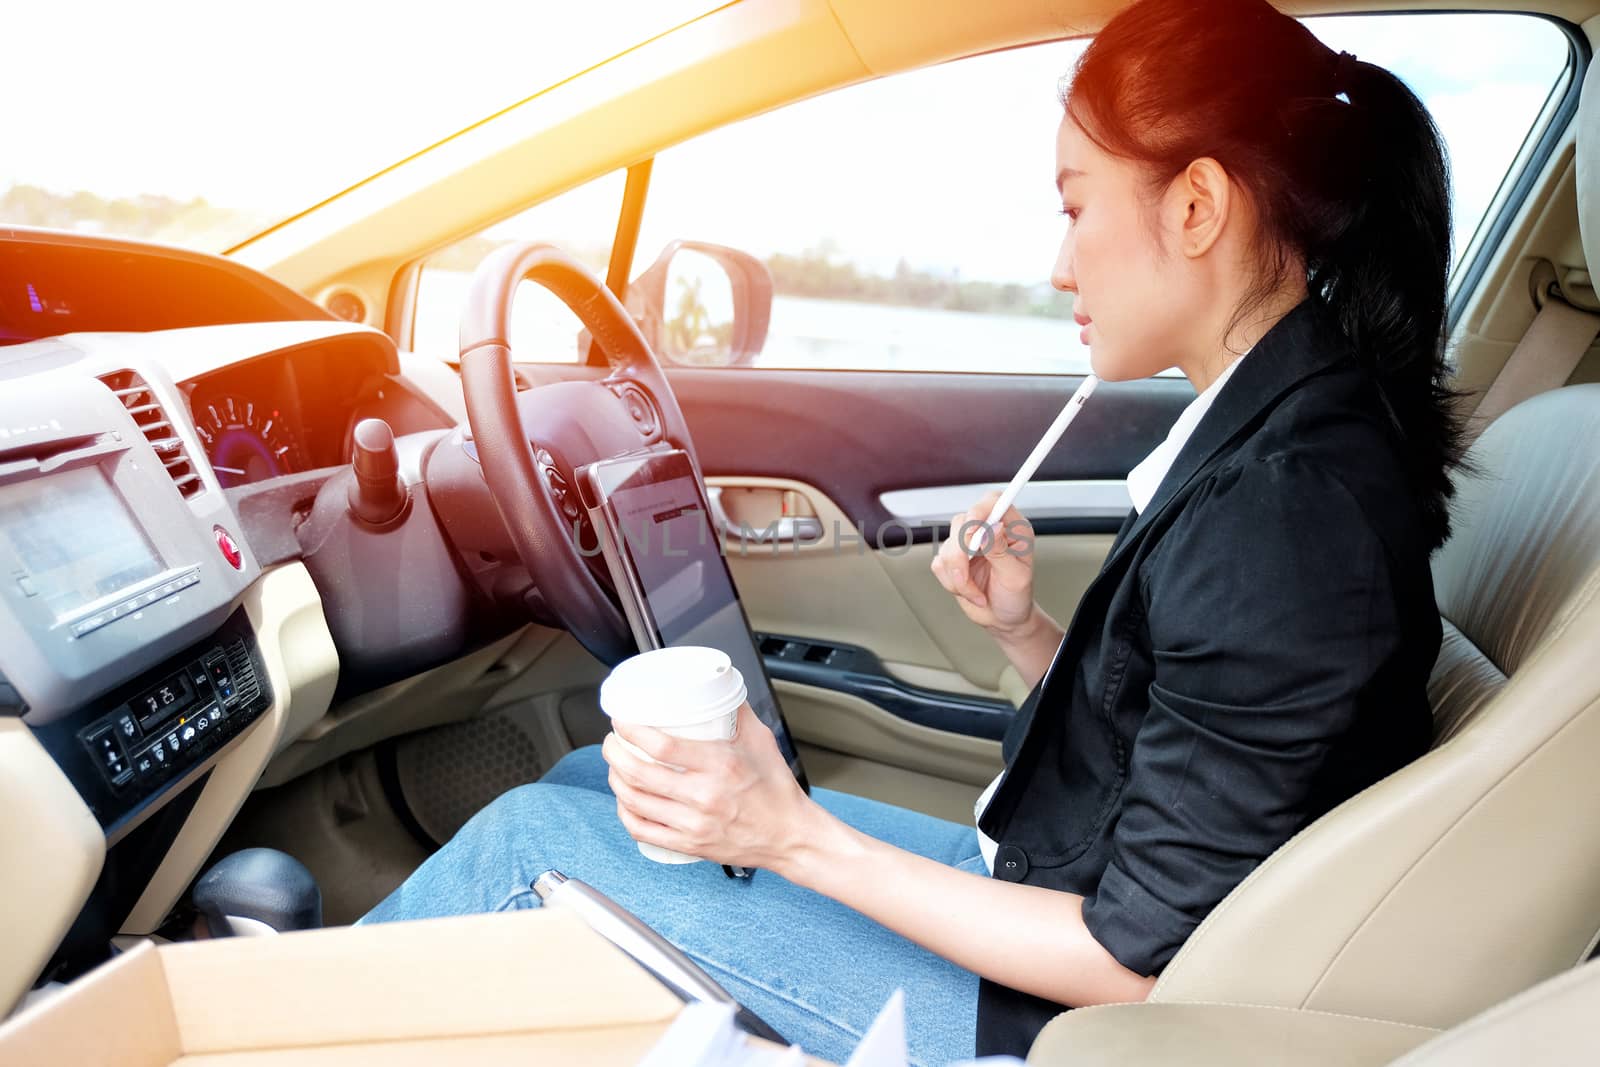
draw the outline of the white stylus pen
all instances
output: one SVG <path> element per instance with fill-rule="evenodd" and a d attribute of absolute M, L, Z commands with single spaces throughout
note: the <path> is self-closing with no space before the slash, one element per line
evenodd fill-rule
<path fill-rule="evenodd" d="M 1032 477 L 1098 385 L 1098 378 L 1092 373 L 1087 375 L 1034 448 L 996 502 L 987 519 L 986 527 L 998 529 L 997 525 L 1014 502 L 1021 490 Z M 968 543 L 969 554 L 976 554 L 983 548 L 984 528 L 973 531 Z"/>

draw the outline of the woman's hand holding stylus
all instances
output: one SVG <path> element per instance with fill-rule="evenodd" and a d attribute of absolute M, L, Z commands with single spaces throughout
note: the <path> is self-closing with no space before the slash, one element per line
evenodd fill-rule
<path fill-rule="evenodd" d="M 953 516 L 951 531 L 930 564 L 933 574 L 970 620 L 984 628 L 994 637 L 1030 688 L 1043 676 L 1061 638 L 1062 630 L 1035 602 L 1033 588 L 1035 536 L 1030 522 L 1014 507 L 1008 509 L 996 526 L 977 537 L 1000 494 L 992 491 L 966 511 Z M 968 546 L 977 541 L 981 552 L 969 555 Z"/>
<path fill-rule="evenodd" d="M 1013 506 L 995 527 L 985 531 L 983 525 L 1000 492 L 991 492 L 967 511 L 953 516 L 950 533 L 932 561 L 931 569 L 943 587 L 952 594 L 968 619 L 993 632 L 1004 632 L 1026 623 L 1033 606 L 1033 534 L 1031 524 Z M 981 537 L 980 554 L 970 555 L 966 545 Z"/>

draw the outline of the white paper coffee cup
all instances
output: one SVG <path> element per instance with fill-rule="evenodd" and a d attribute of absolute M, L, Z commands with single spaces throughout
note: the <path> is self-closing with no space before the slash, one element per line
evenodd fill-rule
<path fill-rule="evenodd" d="M 600 686 L 599 698 L 602 711 L 613 720 L 652 727 L 671 735 L 694 740 L 728 740 L 735 736 L 738 710 L 748 696 L 744 679 L 727 654 L 713 647 L 682 646 L 652 650 L 632 657 L 618 664 Z M 640 853 L 658 862 L 679 864 L 696 862 L 699 858 L 638 841 Z M 619 735 L 616 740 L 632 753 L 649 762 L 658 762 Z"/>

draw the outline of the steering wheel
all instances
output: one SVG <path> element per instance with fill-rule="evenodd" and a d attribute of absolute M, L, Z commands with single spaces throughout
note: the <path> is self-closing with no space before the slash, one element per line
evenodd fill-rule
<path fill-rule="evenodd" d="M 636 323 L 611 291 L 584 266 L 552 244 L 525 241 L 497 248 L 474 272 L 460 326 L 460 365 L 469 420 L 484 478 L 511 539 L 546 608 L 595 657 L 611 666 L 636 651 L 636 644 L 595 547 L 583 544 L 586 513 L 574 471 L 587 464 L 654 446 L 676 447 L 688 453 L 697 478 L 701 477 L 686 422 L 663 371 Z M 611 371 L 602 378 L 554 382 L 518 392 L 509 340 L 511 305 L 518 286 L 526 278 L 549 290 L 577 315 L 607 357 Z"/>

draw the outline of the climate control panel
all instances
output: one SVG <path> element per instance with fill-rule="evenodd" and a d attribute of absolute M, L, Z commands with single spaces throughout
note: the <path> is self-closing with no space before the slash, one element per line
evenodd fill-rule
<path fill-rule="evenodd" d="M 253 634 L 242 611 L 236 612 L 218 632 L 64 720 L 35 730 L 108 831 L 240 733 L 272 705 L 270 687 Z"/>
<path fill-rule="evenodd" d="M 80 731 L 79 737 L 112 787 L 118 790 L 164 779 L 195 761 L 187 756 L 216 747 L 213 741 L 236 732 L 225 727 L 235 709 L 248 706 L 260 689 L 242 638 L 234 638 L 225 645 L 211 647 L 101 719 Z"/>

